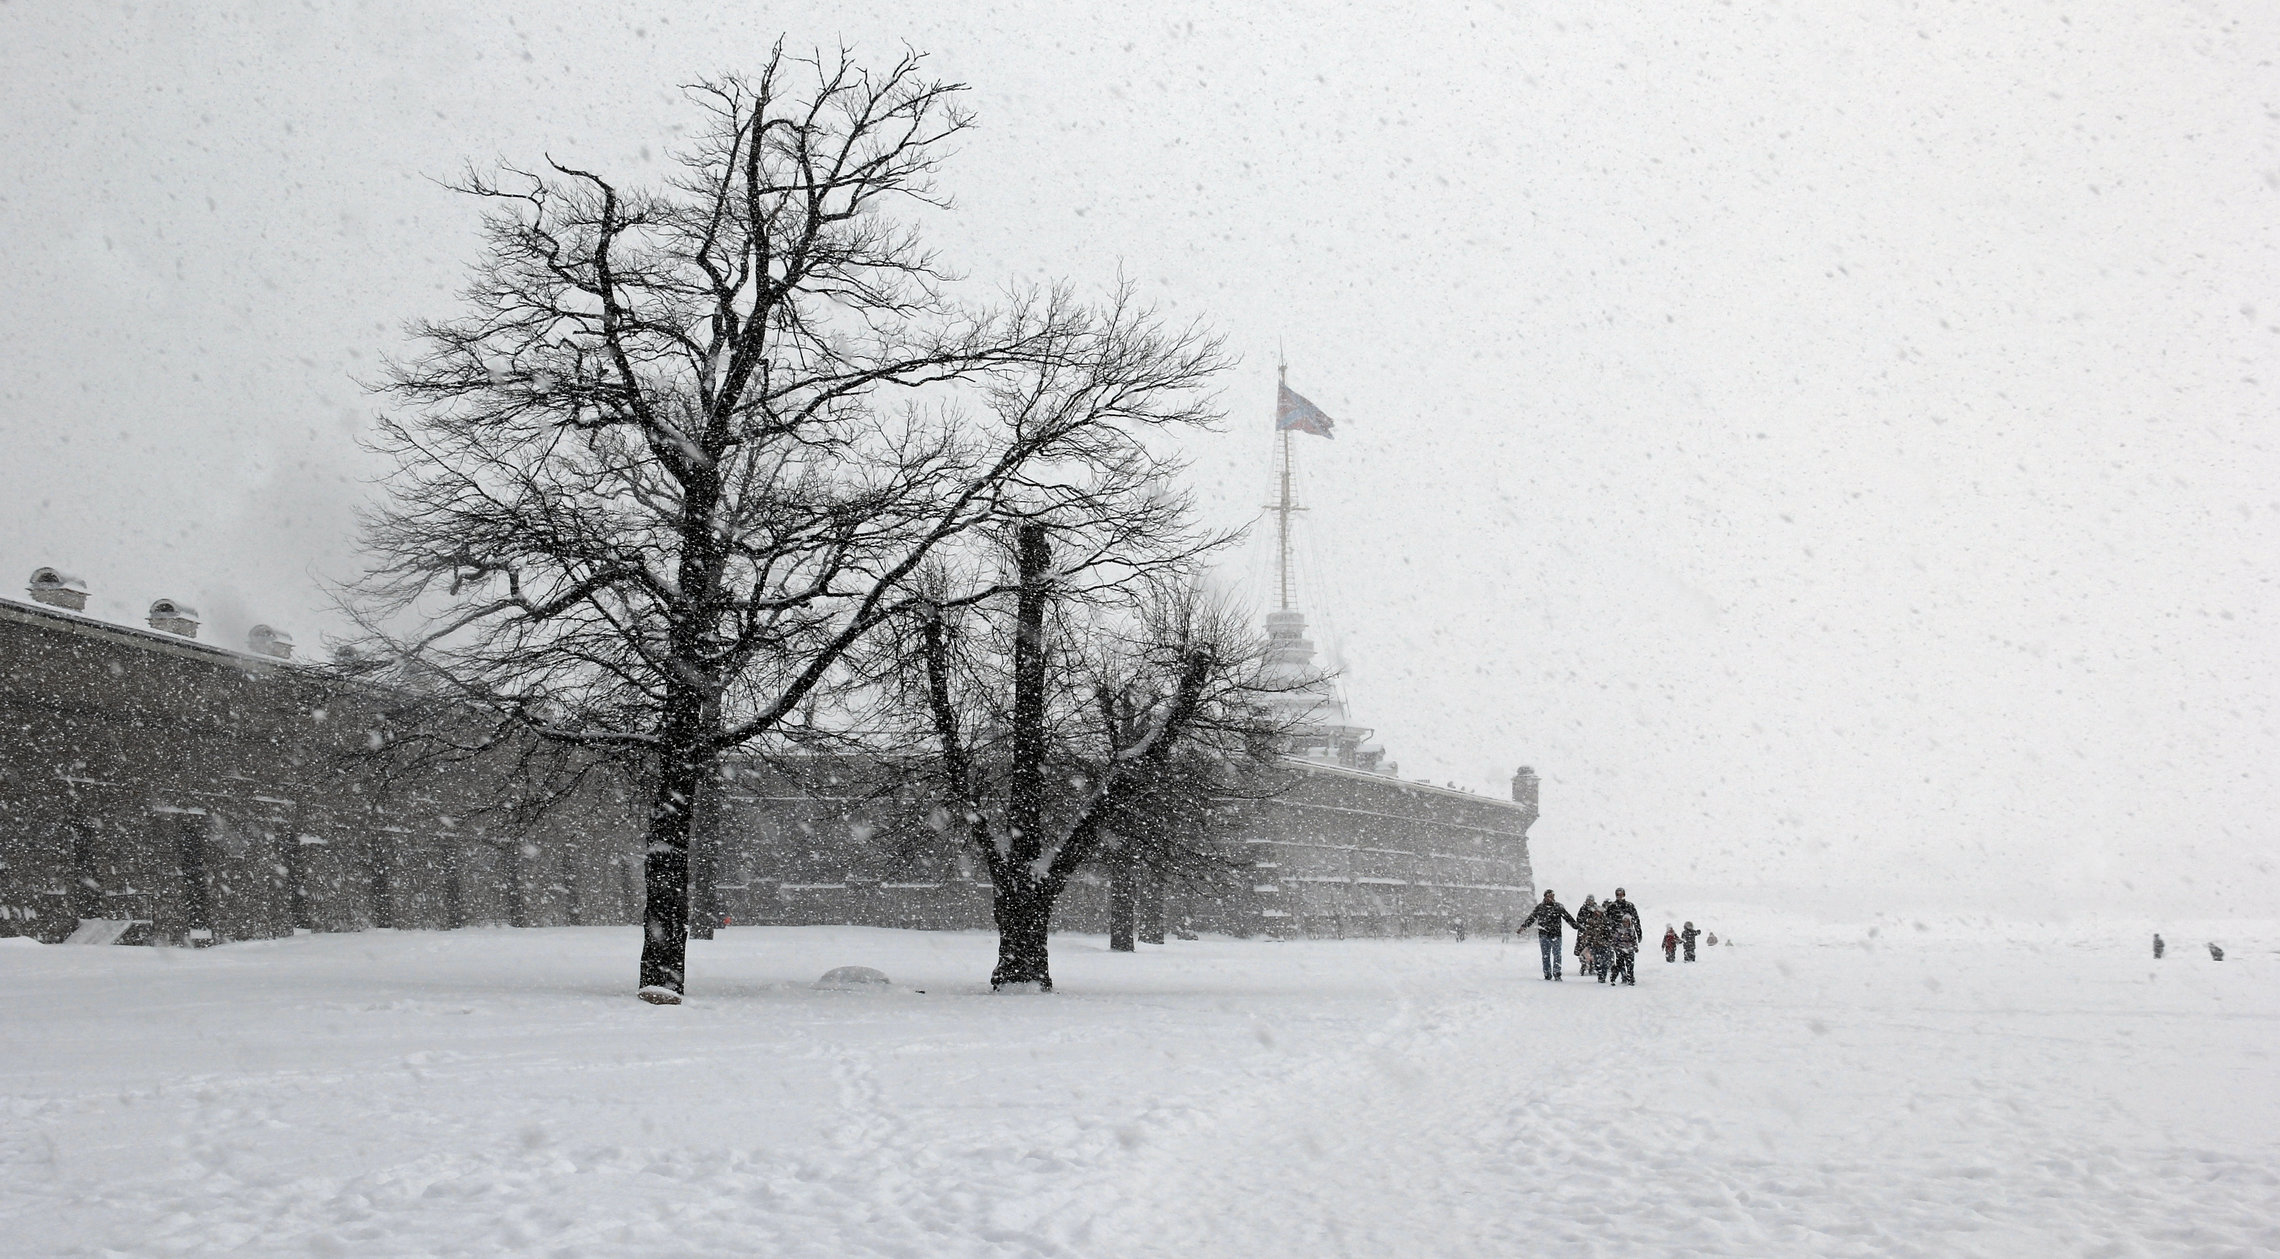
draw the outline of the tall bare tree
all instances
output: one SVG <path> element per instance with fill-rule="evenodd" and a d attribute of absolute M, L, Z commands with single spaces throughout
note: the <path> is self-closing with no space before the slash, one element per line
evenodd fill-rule
<path fill-rule="evenodd" d="M 1195 387 L 1221 365 L 1217 343 L 1193 329 L 1169 328 L 1123 293 L 1089 308 L 1058 290 L 1015 295 L 986 313 L 955 301 L 950 277 L 899 213 L 944 204 L 933 180 L 951 141 L 969 125 L 956 85 L 928 77 L 915 53 L 875 72 L 841 56 L 791 58 L 780 47 L 757 75 L 709 80 L 686 89 L 702 122 L 663 184 L 639 187 L 563 161 L 468 175 L 457 187 L 486 203 L 485 244 L 458 317 L 416 325 L 418 356 L 392 364 L 378 446 L 395 461 L 387 499 L 365 522 L 377 563 L 346 600 L 387 652 L 416 659 L 426 691 L 483 717 L 478 734 L 448 722 L 405 733 L 468 755 L 523 731 L 626 767 L 649 795 L 640 995 L 670 1004 L 684 993 L 692 812 L 722 753 L 782 737 L 846 651 L 920 601 L 943 602 L 910 581 L 939 549 L 1024 512 L 1145 471 L 1145 434 L 1215 418 Z M 950 603 L 992 598 L 986 585 L 960 592 Z"/>

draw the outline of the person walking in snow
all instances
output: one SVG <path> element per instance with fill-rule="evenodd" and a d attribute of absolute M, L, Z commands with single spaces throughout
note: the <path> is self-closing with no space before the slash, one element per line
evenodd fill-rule
<path fill-rule="evenodd" d="M 1685 923 L 1680 935 L 1685 961 L 1690 963 L 1696 961 L 1696 940 L 1700 933 L 1690 921 Z"/>
<path fill-rule="evenodd" d="M 1627 920 L 1630 925 L 1634 949 L 1645 934 L 1635 905 L 1627 900 L 1625 889 L 1618 886 L 1614 893 L 1614 899 L 1603 907 L 1610 916 L 1610 924 L 1619 919 Z"/>
<path fill-rule="evenodd" d="M 1609 952 L 1612 958 L 1612 969 L 1608 983 L 1636 984 L 1635 966 L 1636 956 L 1641 940 L 1641 928 L 1635 909 L 1627 915 L 1621 911 L 1628 907 L 1619 888 L 1616 901 L 1608 907 Z"/>
<path fill-rule="evenodd" d="M 1536 929 L 1546 981 L 1562 980 L 1562 923 L 1572 926 L 1577 925 L 1577 919 L 1557 902 L 1553 890 L 1547 889 L 1540 904 L 1534 907 L 1515 929 L 1516 933 L 1523 932 L 1532 926 Z"/>
<path fill-rule="evenodd" d="M 1666 923 L 1666 932 L 1661 944 L 1666 955 L 1666 962 L 1675 962 L 1677 950 L 1679 945 L 1679 937 L 1676 928 Z"/>
<path fill-rule="evenodd" d="M 1583 965 L 1601 983 L 1606 982 L 1608 921 L 1606 911 L 1599 904 L 1595 895 L 1587 894 L 1586 900 L 1576 915 L 1579 955 L 1584 959 Z"/>
<path fill-rule="evenodd" d="M 2165 950 L 2165 942 L 2157 932 L 2153 937 L 2153 955 L 2157 961 L 2163 957 Z"/>

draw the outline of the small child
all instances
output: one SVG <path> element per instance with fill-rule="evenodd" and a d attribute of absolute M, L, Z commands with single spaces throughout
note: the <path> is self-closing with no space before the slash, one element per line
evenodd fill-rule
<path fill-rule="evenodd" d="M 1680 941 L 1677 931 L 1670 925 L 1666 923 L 1666 932 L 1662 942 L 1663 949 L 1666 955 L 1666 962 L 1676 962 L 1676 954 Z"/>

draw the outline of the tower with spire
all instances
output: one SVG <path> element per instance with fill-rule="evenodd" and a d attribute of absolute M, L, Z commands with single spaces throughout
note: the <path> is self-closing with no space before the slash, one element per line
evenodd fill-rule
<path fill-rule="evenodd" d="M 1369 741 L 1373 731 L 1350 723 L 1348 709 L 1334 682 L 1316 663 L 1316 646 L 1308 634 L 1305 614 L 1293 606 L 1291 572 L 1292 516 L 1307 509 L 1293 501 L 1292 432 L 1304 432 L 1330 438 L 1334 422 L 1316 406 L 1288 388 L 1286 363 L 1278 363 L 1276 502 L 1266 505 L 1276 518 L 1275 607 L 1265 617 L 1269 670 L 1289 688 L 1272 697 L 1271 704 L 1287 730 L 1286 754 L 1372 772 L 1392 772 L 1393 767 L 1383 763 L 1383 748 Z"/>

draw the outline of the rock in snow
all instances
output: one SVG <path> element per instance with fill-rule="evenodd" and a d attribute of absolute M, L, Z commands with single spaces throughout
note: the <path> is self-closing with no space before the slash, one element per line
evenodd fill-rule
<path fill-rule="evenodd" d="M 844 965 L 833 968 L 820 977 L 813 986 L 817 989 L 847 991 L 872 990 L 882 990 L 890 986 L 890 979 L 882 972 L 870 967 L 855 965 Z"/>

